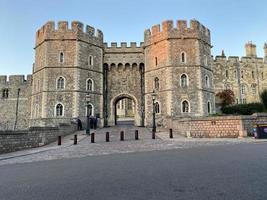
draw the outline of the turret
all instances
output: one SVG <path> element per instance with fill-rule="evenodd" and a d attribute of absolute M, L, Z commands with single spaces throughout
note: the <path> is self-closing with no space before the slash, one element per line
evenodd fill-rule
<path fill-rule="evenodd" d="M 245 45 L 246 53 L 246 57 L 257 57 L 256 50 L 256 45 L 254 44 L 250 41 L 251 42 L 249 42 Z"/>

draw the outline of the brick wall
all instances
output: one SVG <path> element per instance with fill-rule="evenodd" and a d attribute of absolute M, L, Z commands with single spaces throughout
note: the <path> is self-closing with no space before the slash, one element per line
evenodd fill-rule
<path fill-rule="evenodd" d="M 39 147 L 50 143 L 56 141 L 58 136 L 64 136 L 72 133 L 76 130 L 76 126 L 74 124 L 72 125 L 62 124 L 58 127 L 33 127 L 28 130 L 20 131 L 0 131 L 0 154 L 30 148 Z"/>
<path fill-rule="evenodd" d="M 207 138 L 234 138 L 241 137 L 249 135 L 252 135 L 253 125 L 259 123 L 267 122 L 267 113 L 262 114 L 256 114 L 249 116 L 228 116 L 210 117 L 192 118 L 174 119 L 169 121 L 169 127 L 173 128 L 174 132 L 187 136 L 195 137 L 200 138 L 204 137 Z"/>

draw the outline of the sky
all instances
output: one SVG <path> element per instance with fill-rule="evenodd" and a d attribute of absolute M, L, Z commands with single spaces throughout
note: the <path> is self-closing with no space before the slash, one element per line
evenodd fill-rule
<path fill-rule="evenodd" d="M 186 19 L 184 20 L 196 19 L 211 30 L 211 34 L 213 47 L 211 52 L 215 56 L 221 54 L 222 49 L 224 49 L 226 56 L 245 56 L 244 46 L 246 42 L 251 41 L 257 45 L 257 52 L 258 56 L 263 57 L 263 48 L 264 42 L 267 42 L 267 0 L 261 0 L 172 0 L 74 0 L 0 0 L 0 75 L 23 74 L 30 74 L 32 71 L 32 65 L 34 62 L 34 53 L 35 31 L 49 20 L 57 21 L 66 20 L 70 22 L 77 20 L 99 29 L 103 31 L 105 42 L 143 42 L 144 30 L 165 20 L 171 20 Z"/>

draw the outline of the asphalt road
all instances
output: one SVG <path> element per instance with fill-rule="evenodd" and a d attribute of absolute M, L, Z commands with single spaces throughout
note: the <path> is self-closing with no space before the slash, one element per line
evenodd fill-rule
<path fill-rule="evenodd" d="M 244 144 L 194 148 L 165 151 L 160 151 L 111 155 L 49 161 L 21 164 L 5 165 L 0 167 L 0 200 L 55 200 L 59 199 L 70 200 L 130 200 L 134 199 L 139 200 L 169 200 L 176 199 L 219 200 L 223 199 L 228 200 L 252 200 L 267 200 L 267 143 L 260 144 Z"/>

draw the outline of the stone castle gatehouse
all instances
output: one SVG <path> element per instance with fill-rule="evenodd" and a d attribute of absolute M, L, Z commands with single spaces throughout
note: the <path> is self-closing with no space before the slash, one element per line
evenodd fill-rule
<path fill-rule="evenodd" d="M 237 103 L 254 100 L 253 95 L 258 95 L 261 90 L 267 87 L 267 83 L 264 78 L 266 73 L 266 59 L 256 57 L 256 46 L 251 43 L 246 45 L 247 55 L 240 60 L 236 57 L 226 58 L 224 54 L 213 59 L 211 55 L 211 49 L 210 30 L 195 20 L 191 20 L 189 24 L 183 20 L 178 20 L 174 26 L 173 21 L 165 21 L 160 25 L 156 25 L 144 32 L 144 42 L 139 45 L 132 41 L 129 45 L 123 42 L 119 44 L 113 43 L 109 46 L 104 41 L 104 36 L 102 32 L 82 23 L 75 21 L 70 24 L 65 21 L 60 21 L 57 25 L 53 22 L 49 21 L 37 31 L 35 46 L 35 61 L 33 67 L 33 74 L 26 77 L 17 75 L 8 77 L 0 75 L 0 88 L 1 92 L 0 105 L 0 129 L 12 129 L 15 117 L 17 121 L 17 129 L 24 129 L 34 126 L 56 126 L 60 123 L 68 123 L 75 118 L 79 118 L 85 123 L 87 114 L 98 117 L 101 126 L 112 126 L 116 124 L 117 103 L 122 99 L 127 98 L 133 101 L 135 115 L 134 120 L 136 126 L 151 126 L 152 120 L 152 92 L 156 91 L 156 119 L 158 126 L 166 127 L 168 119 L 174 118 L 207 116 L 216 112 L 215 93 L 226 88 L 231 88 L 236 94 Z M 265 45 L 265 55 L 267 55 L 267 45 Z"/>

